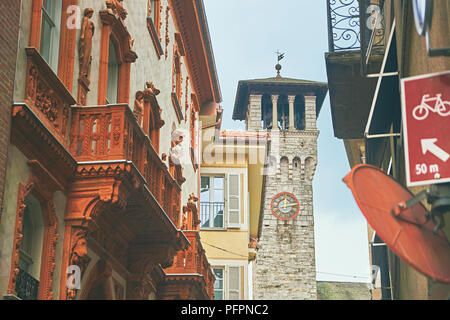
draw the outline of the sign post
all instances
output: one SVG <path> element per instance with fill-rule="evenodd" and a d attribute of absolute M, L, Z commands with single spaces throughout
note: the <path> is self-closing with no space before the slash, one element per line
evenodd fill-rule
<path fill-rule="evenodd" d="M 450 71 L 439 73 L 401 79 L 402 106 L 403 130 L 405 145 L 405 154 L 407 186 L 416 186 L 450 182 Z"/>

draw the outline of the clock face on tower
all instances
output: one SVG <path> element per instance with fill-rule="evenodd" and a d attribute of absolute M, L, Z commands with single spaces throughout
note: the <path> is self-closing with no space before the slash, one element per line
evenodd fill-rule
<path fill-rule="evenodd" d="M 299 201 L 292 193 L 282 192 L 273 197 L 271 204 L 271 211 L 274 216 L 281 220 L 291 220 L 295 218 L 298 214 L 300 209 Z"/>

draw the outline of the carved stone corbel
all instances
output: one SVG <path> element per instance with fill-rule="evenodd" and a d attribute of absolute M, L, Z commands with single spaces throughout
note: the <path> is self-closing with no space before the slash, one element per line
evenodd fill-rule
<path fill-rule="evenodd" d="M 88 231 L 83 227 L 72 227 L 71 233 L 70 248 L 69 261 L 68 266 L 73 266 L 75 265 L 79 267 L 81 272 L 80 282 L 82 278 L 90 261 L 87 251 L 87 239 Z M 66 297 L 69 300 L 74 300 L 77 294 L 78 289 L 71 289 L 67 288 Z"/>

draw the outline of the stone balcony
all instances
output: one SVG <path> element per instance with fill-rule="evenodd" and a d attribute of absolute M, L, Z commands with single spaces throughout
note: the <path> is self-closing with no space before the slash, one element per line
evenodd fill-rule
<path fill-rule="evenodd" d="M 132 164 L 144 180 L 146 186 L 170 218 L 175 226 L 180 229 L 180 200 L 181 188 L 179 182 L 172 177 L 166 165 L 158 155 L 149 138 L 138 124 L 134 115 L 128 105 L 124 104 L 88 107 L 73 107 L 70 151 L 81 166 L 86 163 L 107 163 L 124 161 Z"/>
<path fill-rule="evenodd" d="M 161 288 L 161 298 L 164 299 L 203 300 L 214 299 L 214 286 L 215 278 L 210 265 L 207 259 L 205 251 L 201 243 L 198 231 L 184 231 L 184 233 L 191 244 L 187 250 L 178 252 L 171 267 L 165 269 L 166 276 Z"/>

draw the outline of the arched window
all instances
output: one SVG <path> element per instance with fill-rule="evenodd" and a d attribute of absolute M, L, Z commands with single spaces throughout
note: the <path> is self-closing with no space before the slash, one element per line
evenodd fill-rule
<path fill-rule="evenodd" d="M 119 68 L 119 64 L 117 56 L 117 51 L 115 43 L 110 39 L 109 49 L 108 64 L 108 68 L 107 91 L 107 95 L 106 100 L 107 104 L 113 104 L 117 103 L 118 84 Z"/>
<path fill-rule="evenodd" d="M 289 161 L 287 157 L 282 157 L 280 161 L 280 167 L 281 179 L 285 181 L 288 180 L 289 176 Z"/>
<path fill-rule="evenodd" d="M 265 93 L 262 97 L 261 105 L 262 111 L 261 109 L 262 124 L 262 128 L 265 129 L 271 129 L 272 127 L 272 119 L 273 115 L 272 110 L 272 103 L 271 96 Z"/>
<path fill-rule="evenodd" d="M 297 95 L 295 99 L 294 108 L 294 119 L 295 129 L 298 130 L 304 130 L 305 128 L 305 107 L 304 96 L 300 95 Z"/>
<path fill-rule="evenodd" d="M 114 284 L 112 276 L 112 265 L 107 261 L 101 258 L 91 270 L 87 278 L 86 283 L 80 296 L 80 300 L 113 300 L 113 290 Z M 116 300 L 120 298 L 116 296 Z"/>
<path fill-rule="evenodd" d="M 40 203 L 33 195 L 28 195 L 25 201 L 25 208 L 23 216 L 22 236 L 23 234 L 22 243 L 19 253 L 19 272 L 16 284 L 16 292 L 18 297 L 24 300 L 36 300 L 38 297 L 41 268 L 41 262 L 44 233 L 44 226 L 42 212 Z"/>
<path fill-rule="evenodd" d="M 293 173 L 293 178 L 296 179 L 300 179 L 301 169 L 301 162 L 300 158 L 296 157 L 293 160 L 293 169 L 292 167 Z"/>
<path fill-rule="evenodd" d="M 288 102 L 287 97 L 286 95 L 281 95 L 278 100 L 277 106 L 278 120 L 278 126 L 280 130 L 287 130 L 289 126 L 289 106 Z"/>
<path fill-rule="evenodd" d="M 135 62 L 137 58 L 137 54 L 133 50 L 133 41 L 124 23 L 124 17 L 119 17 L 108 10 L 103 10 L 99 12 L 102 23 L 100 41 L 100 55 L 99 60 L 100 64 L 98 86 L 98 105 L 121 103 L 129 104 L 130 86 L 130 73 L 131 63 Z M 122 14 L 126 17 L 126 12 Z"/>
<path fill-rule="evenodd" d="M 151 18 L 155 27 L 158 37 L 160 37 L 160 28 L 161 24 L 160 11 L 160 0 L 148 0 L 148 18 Z"/>

